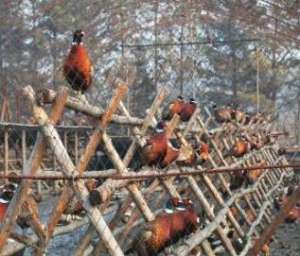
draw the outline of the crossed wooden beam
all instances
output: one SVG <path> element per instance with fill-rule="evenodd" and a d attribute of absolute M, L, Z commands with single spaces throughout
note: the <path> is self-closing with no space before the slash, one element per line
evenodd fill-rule
<path fill-rule="evenodd" d="M 40 222 L 33 209 L 37 209 L 36 203 L 30 199 L 29 194 L 32 180 L 23 180 L 14 197 L 7 211 L 5 221 L 1 224 L 0 239 L 0 253 L 10 236 L 15 237 L 12 230 L 23 206 L 30 210 L 31 217 L 31 226 L 38 237 L 38 245 L 35 250 L 35 255 L 44 255 L 49 242 L 55 233 L 56 227 L 71 199 L 75 196 L 86 210 L 90 224 L 74 254 L 82 255 L 96 232 L 101 241 L 94 249 L 94 254 L 101 252 L 104 248 L 112 255 L 124 255 L 122 248 L 126 248 L 125 237 L 136 224 L 140 213 L 147 222 L 154 219 L 156 213 L 151 210 L 146 200 L 160 185 L 164 188 L 165 192 L 158 198 L 156 204 L 160 204 L 164 197 L 180 197 L 180 187 L 186 188 L 196 199 L 203 209 L 208 219 L 207 227 L 189 238 L 184 245 L 178 248 L 177 255 L 188 255 L 192 249 L 200 244 L 203 251 L 208 255 L 216 255 L 207 239 L 214 232 L 230 255 L 237 255 L 236 251 L 227 235 L 226 229 L 232 225 L 240 238 L 251 240 L 252 234 L 259 236 L 256 226 L 266 227 L 261 223 L 264 218 L 269 224 L 271 216 L 269 209 L 272 193 L 283 183 L 283 178 L 291 173 L 280 169 L 273 172 L 263 174 L 252 188 L 243 189 L 238 194 L 234 194 L 228 187 L 228 177 L 224 174 L 219 173 L 212 176 L 203 174 L 198 177 L 184 177 L 180 179 L 181 186 L 175 185 L 174 178 L 160 179 L 155 179 L 149 187 L 142 191 L 136 182 L 129 183 L 125 181 L 108 179 L 97 189 L 101 197 L 101 207 L 93 207 L 89 200 L 89 193 L 82 180 L 75 180 L 63 189 L 45 227 Z M 24 87 L 24 93 L 31 105 L 33 116 L 41 128 L 34 148 L 29 159 L 24 166 L 23 174 L 33 176 L 37 174 L 48 145 L 52 150 L 65 175 L 71 177 L 84 173 L 99 144 L 102 143 L 118 174 L 124 174 L 128 172 L 128 166 L 134 155 L 137 148 L 144 145 L 144 138 L 149 128 L 157 122 L 155 117 L 167 93 L 162 89 L 153 102 L 144 120 L 132 117 L 122 101 L 127 92 L 128 88 L 126 83 L 120 82 L 110 103 L 104 112 L 93 106 L 88 106 L 68 96 L 68 90 L 62 87 L 57 93 L 50 90 L 41 96 L 45 102 L 53 105 L 49 116 L 39 103 L 40 95 L 36 95 L 30 86 Z M 224 125 L 214 131 L 219 134 L 217 138 L 211 137 L 208 127 L 214 119 L 208 110 L 208 119 L 203 121 L 199 108 L 186 125 L 178 128 L 179 118 L 176 114 L 168 124 L 167 131 L 168 137 L 176 137 L 184 147 L 191 148 L 187 137 L 192 133 L 199 141 L 202 135 L 206 134 L 213 149 L 208 162 L 215 168 L 221 165 L 229 167 L 240 166 L 251 166 L 261 159 L 266 159 L 270 163 L 286 163 L 286 159 L 277 155 L 273 147 L 265 147 L 260 151 L 249 154 L 240 160 L 232 158 L 230 164 L 223 155 L 233 142 L 233 137 L 239 129 L 249 130 L 258 128 L 254 126 L 240 127 L 230 132 Z M 99 120 L 77 165 L 73 163 L 64 146 L 54 126 L 62 116 L 65 107 L 78 110 L 95 117 Z M 110 122 L 132 125 L 133 140 L 125 156 L 121 159 L 106 131 Z M 123 203 L 109 225 L 105 220 L 102 213 L 114 192 L 122 187 L 126 188 L 130 195 Z M 120 217 L 129 207 L 132 200 L 135 204 L 137 209 L 133 213 L 125 226 L 118 230 L 116 223 L 120 222 Z M 246 235 L 238 222 L 229 209 L 232 205 L 236 207 L 251 229 Z M 247 215 L 239 203 L 243 199 L 257 217 L 257 223 L 251 223 L 248 219 Z M 203 189 L 207 189 L 216 202 L 223 209 L 216 215 L 211 204 L 206 197 Z M 219 183 L 226 191 L 231 198 L 225 202 L 219 190 Z M 259 214 L 256 214 L 252 201 L 256 202 L 262 209 Z M 179 171 L 188 172 L 188 168 L 176 166 Z M 118 109 L 123 115 L 116 115 Z M 223 150 L 218 149 L 221 142 Z M 244 248 L 245 253 L 250 248 Z M 201 166 L 196 167 L 201 171 Z"/>

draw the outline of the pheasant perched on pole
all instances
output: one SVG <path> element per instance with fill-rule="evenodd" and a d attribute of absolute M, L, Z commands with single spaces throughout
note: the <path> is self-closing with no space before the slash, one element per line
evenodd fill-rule
<path fill-rule="evenodd" d="M 184 103 L 184 104 L 180 113 L 180 115 L 181 121 L 185 122 L 189 121 L 189 120 L 192 116 L 196 110 L 197 106 L 197 103 L 194 98 L 190 98 L 189 102 Z"/>
<path fill-rule="evenodd" d="M 216 104 L 213 105 L 214 113 L 215 118 L 218 123 L 224 123 L 231 122 L 234 116 L 234 110 L 228 106 L 219 108 L 218 109 Z"/>
<path fill-rule="evenodd" d="M 92 79 L 93 71 L 92 63 L 86 48 L 83 43 L 82 40 L 84 33 L 82 30 L 76 30 L 73 35 L 73 40 L 71 48 L 69 53 L 66 59 L 64 64 L 63 71 L 64 76 L 72 89 L 82 94 L 84 94 L 90 87 L 92 83 Z"/>
<path fill-rule="evenodd" d="M 175 113 L 176 114 L 180 115 L 181 112 L 185 103 L 184 104 L 184 100 L 182 96 L 179 96 L 174 100 L 163 110 L 162 117 L 163 120 L 171 120 Z"/>
<path fill-rule="evenodd" d="M 193 232 L 195 232 L 200 223 L 200 219 L 197 214 L 190 200 L 181 200 L 176 198 L 172 198 L 168 203 L 171 207 L 169 213 L 159 214 L 153 221 L 146 223 L 134 241 L 133 240 L 132 247 L 126 253 L 132 252 L 136 252 L 138 256 L 153 256 L 157 255 L 166 247 L 170 245 L 175 243 L 178 239 Z"/>
<path fill-rule="evenodd" d="M 147 139 L 146 143 L 143 147 L 141 151 L 142 157 L 142 165 L 155 166 L 161 163 L 165 157 L 167 153 L 168 145 L 168 139 L 166 134 L 165 129 L 166 126 L 164 122 L 159 122 L 156 127 L 155 132 L 151 137 Z"/>

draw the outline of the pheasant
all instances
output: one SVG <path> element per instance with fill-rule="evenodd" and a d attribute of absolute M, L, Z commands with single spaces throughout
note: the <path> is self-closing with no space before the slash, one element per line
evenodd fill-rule
<path fill-rule="evenodd" d="M 76 30 L 73 35 L 73 40 L 71 48 L 69 53 L 66 59 L 64 64 L 63 71 L 64 76 L 72 89 L 81 93 L 85 93 L 87 89 L 89 89 L 92 83 L 92 79 L 93 71 L 92 63 L 86 48 L 83 43 L 82 40 L 84 33 L 82 30 Z"/>

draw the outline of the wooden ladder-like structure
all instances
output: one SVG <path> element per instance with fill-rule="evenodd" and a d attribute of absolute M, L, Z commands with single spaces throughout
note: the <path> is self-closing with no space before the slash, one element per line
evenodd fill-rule
<path fill-rule="evenodd" d="M 87 213 L 86 217 L 71 224 L 69 232 L 83 225 L 90 224 L 72 255 L 84 255 L 93 249 L 93 255 L 108 255 L 121 256 L 130 246 L 134 232 L 142 223 L 152 221 L 161 210 L 166 200 L 171 197 L 187 196 L 193 199 L 197 209 L 207 219 L 205 226 L 186 238 L 184 242 L 179 241 L 176 251 L 172 251 L 172 255 L 185 256 L 196 252 L 200 255 L 216 255 L 221 248 L 230 255 L 246 255 L 256 239 L 272 220 L 272 204 L 274 197 L 283 184 L 286 177 L 293 175 L 292 170 L 286 168 L 263 173 L 253 185 L 234 191 L 230 190 L 228 181 L 230 177 L 228 173 L 206 174 L 178 177 L 155 178 L 147 188 L 143 182 L 123 180 L 106 179 L 97 189 L 101 198 L 101 206 L 92 206 L 89 199 L 89 193 L 83 180 L 74 180 L 64 187 L 45 225 L 41 224 L 41 220 L 32 218 L 31 224 L 34 234 L 24 239 L 15 239 L 14 228 L 17 218 L 24 207 L 28 209 L 34 208 L 35 202 L 26 202 L 32 185 L 32 180 L 23 180 L 10 204 L 0 231 L 0 255 L 9 255 L 27 246 L 35 247 L 34 255 L 43 255 L 46 251 L 49 241 L 55 236 L 63 233 L 67 230 L 57 225 L 65 209 L 75 196 L 81 202 Z M 107 154 L 115 168 L 106 172 L 113 174 L 133 174 L 128 167 L 138 148 L 144 144 L 144 138 L 150 127 L 154 126 L 167 92 L 163 88 L 157 95 L 143 120 L 131 116 L 122 101 L 128 90 L 126 83 L 120 83 L 110 103 L 104 111 L 81 101 L 68 95 L 68 89 L 62 88 L 57 92 L 49 90 L 43 93 L 43 103 L 50 103 L 52 107 L 49 115 L 41 103 L 41 95 L 35 93 L 29 85 L 22 90 L 32 106 L 32 114 L 40 129 L 35 145 L 23 169 L 23 175 L 33 176 L 44 173 L 40 168 L 47 147 L 51 148 L 64 175 L 73 177 L 84 173 L 99 144 L 103 145 Z M 189 148 L 189 140 L 191 136 L 200 141 L 204 135 L 212 147 L 206 168 L 229 167 L 227 168 L 253 166 L 262 160 L 271 165 L 287 164 L 287 159 L 277 154 L 278 146 L 274 144 L 265 146 L 259 150 L 254 150 L 242 158 L 224 157 L 234 142 L 234 138 L 239 131 L 260 133 L 264 130 L 269 130 L 269 124 L 262 122 L 245 126 L 238 125 L 237 129 L 231 129 L 225 124 L 213 129 L 208 128 L 216 125 L 215 121 L 209 110 L 199 107 L 187 124 L 179 123 L 179 117 L 175 116 L 168 124 L 167 131 L 170 138 L 176 138 L 181 144 Z M 75 164 L 72 160 L 54 126 L 61 118 L 66 107 L 98 119 L 98 122 L 91 135 L 83 153 Z M 119 155 L 106 131 L 111 122 L 131 127 L 132 141 L 123 159 Z M 229 229 L 233 229 L 237 236 L 244 241 L 242 251 L 238 252 L 228 236 Z M 190 167 L 172 165 L 162 171 L 167 173 L 175 170 L 185 173 L 195 169 Z M 116 194 L 121 197 L 118 209 L 109 206 Z M 211 245 L 211 237 L 217 237 L 223 245 L 216 249 Z M 246 225 L 241 226 L 240 220 L 231 212 L 230 207 L 235 207 Z M 128 210 L 132 211 L 126 223 L 121 225 L 123 216 Z M 156 170 L 145 169 L 138 172 L 142 174 L 157 173 Z M 256 217 L 254 221 L 249 219 L 246 208 Z M 99 236 L 99 241 L 95 246 L 90 242 Z M 204 169 L 198 165 L 197 170 Z M 122 115 L 115 114 L 118 110 Z"/>

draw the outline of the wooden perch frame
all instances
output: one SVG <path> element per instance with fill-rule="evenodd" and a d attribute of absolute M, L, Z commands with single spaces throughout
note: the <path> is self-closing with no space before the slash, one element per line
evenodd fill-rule
<path fill-rule="evenodd" d="M 32 181 L 28 180 L 24 180 L 21 184 L 12 200 L 6 213 L 6 217 L 4 221 L 1 226 L 0 239 L 0 252 L 5 244 L 10 233 L 16 223 L 16 219 L 20 213 L 21 208 L 25 201 L 31 186 Z M 36 141 L 35 146 L 32 152 L 29 160 L 25 163 L 23 174 L 35 175 L 42 161 L 43 155 L 45 153 L 46 147 L 45 139 L 42 134 L 38 134 L 38 137 Z M 53 105 L 49 120 L 49 123 L 56 124 L 62 116 L 64 109 L 64 105 L 66 101 L 67 97 L 67 90 L 61 89 Z M 33 113 L 35 110 L 33 108 Z"/>
<path fill-rule="evenodd" d="M 32 114 L 39 127 L 39 133 L 30 157 L 25 163 L 22 175 L 37 178 L 44 175 L 51 177 L 62 175 L 70 180 L 65 185 L 48 219 L 46 226 L 42 225 L 37 212 L 37 204 L 30 196 L 32 180 L 23 179 L 10 205 L 0 231 L 0 255 L 10 255 L 26 247 L 33 247 L 35 255 L 44 255 L 51 239 L 59 234 L 71 232 L 81 226 L 90 224 L 73 254 L 82 256 L 88 251 L 97 256 L 105 250 L 109 255 L 122 256 L 134 239 L 134 230 L 139 228 L 142 223 L 152 221 L 162 210 L 165 200 L 171 197 L 189 197 L 194 199 L 196 207 L 207 219 L 205 229 L 199 229 L 182 243 L 181 241 L 173 255 L 190 255 L 192 250 L 199 250 L 210 256 L 216 253 L 207 239 L 213 235 L 220 239 L 224 251 L 233 256 L 238 255 L 227 233 L 232 227 L 235 233 L 246 242 L 240 255 L 248 255 L 254 241 L 269 224 L 273 223 L 268 231 L 263 234 L 263 239 L 257 241 L 252 252 L 257 254 L 275 228 L 295 202 L 294 197 L 274 222 L 271 212 L 272 200 L 286 179 L 293 175 L 291 167 L 283 156 L 277 156 L 278 145 L 266 145 L 259 150 L 255 150 L 239 159 L 225 156 L 234 142 L 235 136 L 240 132 L 249 133 L 255 130 L 259 132 L 266 131 L 272 134 L 268 125 L 263 121 L 245 126 L 224 124 L 209 130 L 209 126 L 216 123 L 209 110 L 205 108 L 208 118 L 204 121 L 199 107 L 187 123 L 180 122 L 179 116 L 175 115 L 168 124 L 166 131 L 168 138 L 176 138 L 182 146 L 192 152 L 192 147 L 189 140 L 191 136 L 199 142 L 204 134 L 210 146 L 210 155 L 205 166 L 179 166 L 175 163 L 163 170 L 145 168 L 136 172 L 131 171 L 128 167 L 138 149 L 144 145 L 148 129 L 156 125 L 159 110 L 167 94 L 166 90 L 162 89 L 152 103 L 144 119 L 132 117 L 122 101 L 128 90 L 127 83 L 120 82 L 106 111 L 69 96 L 67 88 L 60 88 L 58 92 L 47 89 L 35 93 L 29 85 L 22 90 L 32 107 Z M 92 131 L 82 155 L 73 162 L 54 125 L 61 119 L 65 108 L 72 109 L 93 117 L 97 120 L 97 125 Z M 269 168 L 274 167 L 272 171 L 264 171 L 251 186 L 234 191 L 230 191 L 229 184 L 232 173 L 224 172 L 227 168 L 233 171 L 258 168 L 256 166 L 262 159 Z M 132 132 L 131 143 L 122 160 L 106 130 L 111 122 L 123 125 L 129 125 Z M 70 201 L 75 199 L 81 203 L 87 214 L 82 221 L 76 221 L 65 227 L 56 227 Z M 94 171 L 86 173 L 89 162 L 94 155 L 100 143 L 115 168 L 101 172 Z M 22 209 L 26 209 L 31 217 L 30 224 L 34 234 L 29 236 L 23 236 L 14 232 L 14 227 Z M 55 171 L 43 171 L 42 163 L 47 147 L 51 148 L 57 162 L 61 166 Z M 90 192 L 82 179 L 77 179 L 80 175 L 103 179 L 102 184 Z M 114 203 L 113 217 L 109 221 L 104 218 L 104 213 L 110 211 L 107 207 L 111 202 Z M 229 208 L 234 206 L 238 212 L 238 217 L 243 219 L 247 225 L 247 229 L 241 227 L 239 220 Z M 128 221 L 119 226 L 126 211 L 131 211 Z M 246 205 L 255 217 L 254 221 L 250 220 L 244 208 Z M 42 104 L 52 104 L 49 116 Z M 141 180 L 154 179 L 148 188 Z M 96 247 L 90 242 L 96 237 L 100 239 Z M 118 209 L 114 196 L 118 193 Z M 116 115 L 118 109 L 122 115 Z M 8 242 L 10 236 L 13 240 Z"/>
<path fill-rule="evenodd" d="M 104 110 L 86 103 L 87 102 L 82 102 L 78 99 L 73 97 L 68 97 L 65 106 L 70 109 L 75 110 L 87 115 L 92 116 L 90 117 L 100 118 L 105 114 Z M 111 122 L 124 125 L 138 125 L 136 126 L 142 125 L 143 121 L 142 119 L 131 117 L 122 116 L 114 114 L 111 119 Z M 48 104 L 52 104 L 55 100 L 57 93 L 54 91 L 50 89 L 41 89 L 37 94 L 38 98 L 41 103 Z"/>

